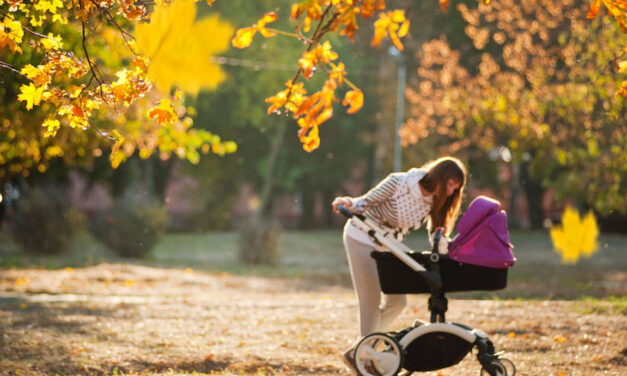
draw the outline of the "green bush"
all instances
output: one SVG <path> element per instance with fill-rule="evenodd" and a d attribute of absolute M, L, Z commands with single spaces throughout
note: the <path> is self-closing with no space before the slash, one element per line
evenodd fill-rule
<path fill-rule="evenodd" d="M 112 207 L 96 215 L 93 219 L 90 228 L 96 238 L 120 256 L 132 258 L 142 258 L 153 248 L 159 238 L 163 234 L 168 223 L 167 211 L 163 204 L 154 199 L 143 197 L 128 190 L 120 199 L 114 200 Z"/>
<path fill-rule="evenodd" d="M 17 244 L 27 253 L 42 255 L 55 255 L 65 252 L 71 243 L 73 236 L 83 226 L 83 216 L 77 209 L 73 207 L 65 189 L 49 185 L 27 190 L 11 209 L 9 213 L 9 226 L 12 236 Z"/>

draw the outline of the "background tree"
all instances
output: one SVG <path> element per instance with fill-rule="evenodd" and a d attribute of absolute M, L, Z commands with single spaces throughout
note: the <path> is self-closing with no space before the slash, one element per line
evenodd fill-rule
<path fill-rule="evenodd" d="M 461 53 L 450 48 L 444 38 L 426 43 L 419 57 L 421 65 L 417 70 L 422 82 L 408 92 L 412 117 L 405 125 L 402 132 L 404 141 L 409 145 L 429 138 L 438 140 L 447 152 L 457 153 L 477 148 L 486 155 L 491 150 L 506 150 L 527 176 L 526 190 L 528 198 L 539 195 L 538 189 L 553 188 L 560 198 L 575 197 L 603 213 L 625 209 L 625 155 L 619 151 L 627 146 L 625 135 L 625 103 L 614 94 L 621 89 L 620 74 L 615 67 L 620 58 L 615 55 L 627 39 L 616 24 L 607 18 L 586 22 L 587 3 L 564 0 L 532 3 L 503 0 L 486 7 L 470 9 L 461 3 L 458 8 L 467 22 L 466 33 L 473 41 L 475 48 L 485 51 L 476 70 L 470 70 L 460 66 Z"/>

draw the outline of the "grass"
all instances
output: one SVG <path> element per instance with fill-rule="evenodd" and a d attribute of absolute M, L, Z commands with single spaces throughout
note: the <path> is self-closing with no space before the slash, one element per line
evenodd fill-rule
<path fill-rule="evenodd" d="M 60 256 L 32 256 L 22 254 L 6 233 L 0 233 L 0 268 L 40 267 L 50 269 L 96 265 L 102 263 L 124 263 L 175 268 L 187 268 L 240 275 L 250 275 L 300 279 L 311 284 L 335 284 L 350 287 L 350 277 L 339 230 L 293 231 L 283 233 L 281 245 L 283 257 L 279 265 L 244 265 L 238 262 L 238 234 L 234 232 L 221 232 L 200 234 L 174 233 L 163 236 L 145 260 L 120 259 L 86 232 L 78 234 L 68 254 Z M 565 265 L 560 262 L 560 256 L 553 251 L 548 232 L 512 232 L 511 237 L 517 261 L 514 267 L 510 269 L 507 289 L 495 292 L 477 292 L 458 294 L 461 298 L 480 298 L 503 299 L 519 298 L 530 299 L 583 299 L 587 297 L 595 299 L 627 295 L 627 260 L 624 256 L 627 245 L 627 237 L 618 235 L 602 235 L 599 240 L 600 250 L 589 259 L 583 259 L 574 265 Z M 414 249 L 424 249 L 428 247 L 423 233 L 419 232 L 409 237 L 406 242 Z"/>

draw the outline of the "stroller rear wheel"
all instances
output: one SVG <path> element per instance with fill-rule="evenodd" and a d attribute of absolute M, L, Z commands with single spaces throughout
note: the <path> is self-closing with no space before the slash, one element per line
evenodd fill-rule
<path fill-rule="evenodd" d="M 504 358 L 500 358 L 492 361 L 491 364 L 496 370 L 496 376 L 515 376 L 516 370 L 513 362 L 508 359 Z M 489 376 L 489 374 L 486 370 L 482 368 L 480 372 L 480 376 Z"/>
<path fill-rule="evenodd" d="M 403 353 L 399 344 L 395 339 L 384 333 L 372 333 L 362 338 L 355 348 L 355 364 L 358 371 L 362 376 L 393 376 L 397 375 L 401 368 L 404 360 Z"/>

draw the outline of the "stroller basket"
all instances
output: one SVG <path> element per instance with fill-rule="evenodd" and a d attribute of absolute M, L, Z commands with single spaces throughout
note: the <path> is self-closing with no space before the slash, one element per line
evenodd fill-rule
<path fill-rule="evenodd" d="M 454 292 L 484 290 L 490 291 L 504 289 L 507 284 L 507 268 L 493 268 L 462 263 L 452 260 L 447 257 L 442 257 L 439 262 L 439 270 L 442 280 L 442 292 Z M 387 294 L 403 294 L 430 293 L 430 289 L 423 277 L 405 264 L 392 254 L 388 252 L 373 251 L 371 255 L 376 261 L 379 278 L 382 291 Z M 408 255 L 429 270 L 429 253 L 419 253 L 415 252 Z"/>

